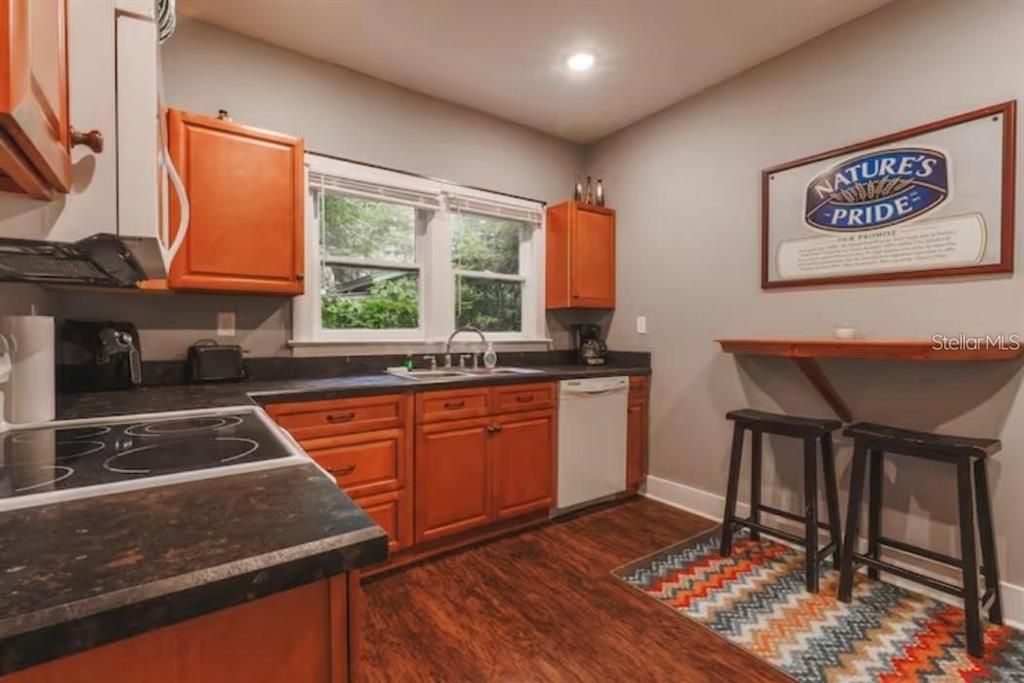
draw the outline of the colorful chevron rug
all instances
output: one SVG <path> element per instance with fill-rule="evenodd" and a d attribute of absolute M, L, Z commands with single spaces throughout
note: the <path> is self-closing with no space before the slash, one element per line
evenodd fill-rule
<path fill-rule="evenodd" d="M 752 541 L 745 533 L 738 536 L 730 558 L 719 557 L 717 529 L 668 548 L 616 570 L 615 576 L 765 661 L 800 683 L 905 682 L 967 682 L 1024 681 L 1024 633 L 1005 626 L 989 626 L 985 633 L 986 655 L 979 661 L 966 655 L 962 610 L 882 581 L 871 581 L 863 577 L 857 583 L 852 604 L 844 604 L 835 599 L 839 573 L 825 568 L 817 596 L 804 591 L 804 553 L 771 540 Z"/>

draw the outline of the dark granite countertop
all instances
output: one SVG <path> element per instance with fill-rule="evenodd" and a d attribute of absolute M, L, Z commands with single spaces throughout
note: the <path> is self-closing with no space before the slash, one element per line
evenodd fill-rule
<path fill-rule="evenodd" d="M 0 512 L 0 675 L 7 673 L 387 559 L 387 535 L 313 464 L 280 468 Z M 596 367 L 559 364 L 540 365 L 535 373 L 448 380 L 408 380 L 364 367 L 339 373 L 340 366 L 314 367 L 320 377 L 293 379 L 274 378 L 227 384 L 145 386 L 133 390 L 58 395 L 57 418 L 70 419 L 325 399 L 385 393 L 603 376 L 651 374 L 648 354 L 623 354 L 623 360 Z M 263 365 L 277 372 L 310 372 L 310 367 L 267 362 Z"/>
<path fill-rule="evenodd" d="M 237 604 L 387 559 L 387 535 L 312 463 L 2 512 L 0 521 L 0 675 Z"/>
<path fill-rule="evenodd" d="M 585 377 L 650 374 L 650 365 L 628 364 L 610 364 L 603 366 L 560 365 L 538 366 L 535 373 L 479 377 L 454 380 L 410 380 L 380 372 L 325 378 L 207 384 L 140 387 L 132 390 L 74 394 L 61 394 L 58 398 L 57 419 L 83 418 L 189 409 L 226 407 L 258 403 L 262 405 L 292 401 L 306 401 L 419 390 L 580 378 Z"/>

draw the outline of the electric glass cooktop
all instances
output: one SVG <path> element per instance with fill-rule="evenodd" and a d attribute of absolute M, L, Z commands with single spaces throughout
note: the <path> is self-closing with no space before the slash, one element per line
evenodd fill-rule
<path fill-rule="evenodd" d="M 305 462 L 309 459 L 256 408 L 240 408 L 223 410 L 187 411 L 108 419 L 65 421 L 0 433 L 0 510 L 167 484 Z"/>

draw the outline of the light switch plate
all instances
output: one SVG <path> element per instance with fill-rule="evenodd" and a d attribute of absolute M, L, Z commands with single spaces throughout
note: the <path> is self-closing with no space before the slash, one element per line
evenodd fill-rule
<path fill-rule="evenodd" d="M 232 311 L 225 311 L 217 313 L 217 335 L 223 337 L 232 337 L 236 335 L 236 314 Z"/>
<path fill-rule="evenodd" d="M 647 325 L 645 316 L 638 316 L 636 319 L 636 332 L 639 334 L 647 334 Z"/>

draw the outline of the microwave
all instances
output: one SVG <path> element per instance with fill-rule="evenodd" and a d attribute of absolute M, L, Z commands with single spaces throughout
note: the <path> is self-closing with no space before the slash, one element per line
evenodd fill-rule
<path fill-rule="evenodd" d="M 139 280 L 165 277 L 176 250 L 169 238 L 168 201 L 182 201 L 182 224 L 176 232 L 179 245 L 188 226 L 187 198 L 166 149 L 165 123 L 162 116 L 158 29 L 153 0 L 92 0 L 67 3 L 68 92 L 70 116 L 80 130 L 99 130 L 104 136 L 104 150 L 97 154 L 84 147 L 72 148 L 72 182 L 70 192 L 48 202 L 13 194 L 0 194 L 0 280 L 134 286 Z"/>

